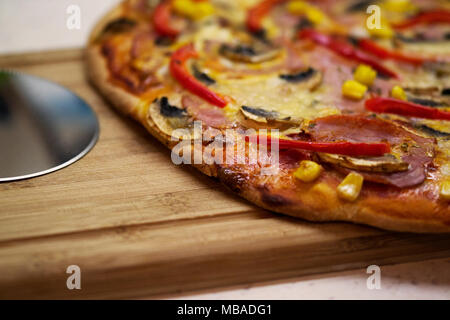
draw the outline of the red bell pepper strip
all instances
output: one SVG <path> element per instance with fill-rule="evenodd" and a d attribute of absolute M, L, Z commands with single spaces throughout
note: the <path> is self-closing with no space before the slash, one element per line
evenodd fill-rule
<path fill-rule="evenodd" d="M 153 16 L 153 24 L 156 31 L 159 35 L 167 37 L 173 38 L 177 37 L 180 31 L 172 27 L 171 24 L 172 0 L 162 0 L 155 9 Z"/>
<path fill-rule="evenodd" d="M 450 23 L 450 11 L 438 9 L 436 10 L 424 11 L 400 23 L 392 25 L 394 28 L 399 30 L 404 29 L 420 24 L 425 24 L 446 23 Z"/>
<path fill-rule="evenodd" d="M 203 84 L 190 74 L 185 65 L 186 61 L 192 58 L 197 58 L 198 54 L 191 43 L 180 48 L 172 54 L 169 67 L 171 75 L 187 90 L 212 104 L 222 108 L 228 104 L 228 99 L 213 91 Z"/>
<path fill-rule="evenodd" d="M 450 112 L 448 112 L 434 108 L 421 105 L 401 100 L 390 98 L 375 97 L 370 99 L 366 100 L 365 105 L 366 109 L 374 112 L 381 113 L 390 113 L 405 116 L 429 119 L 442 120 L 450 120 Z"/>
<path fill-rule="evenodd" d="M 258 4 L 248 10 L 247 14 L 246 23 L 247 28 L 252 32 L 256 33 L 262 30 L 262 21 L 266 15 L 270 12 L 273 7 L 286 1 L 287 0 L 263 0 Z"/>
<path fill-rule="evenodd" d="M 398 61 L 419 65 L 423 64 L 427 60 L 423 58 L 410 56 L 400 52 L 391 50 L 383 47 L 379 45 L 375 42 L 369 39 L 362 39 L 358 41 L 358 45 L 361 49 L 378 57 L 384 59 L 392 59 Z"/>
<path fill-rule="evenodd" d="M 298 35 L 300 39 L 307 39 L 311 40 L 320 45 L 325 47 L 342 56 L 351 60 L 357 61 L 371 66 L 376 70 L 385 75 L 394 78 L 398 78 L 398 75 L 375 60 L 367 54 L 355 48 L 351 45 L 345 42 L 336 40 L 330 36 L 319 32 L 313 29 L 302 29 Z"/>
<path fill-rule="evenodd" d="M 336 154 L 351 156 L 380 156 L 390 152 L 390 145 L 387 143 L 365 143 L 341 142 L 316 142 L 296 140 L 273 138 L 269 136 L 265 137 L 268 146 L 274 143 L 278 143 L 280 149 L 299 149 L 312 151 L 316 152 Z M 246 142 L 255 141 L 255 139 L 251 136 L 246 136 Z M 256 136 L 256 142 L 260 144 L 260 136 Z"/>

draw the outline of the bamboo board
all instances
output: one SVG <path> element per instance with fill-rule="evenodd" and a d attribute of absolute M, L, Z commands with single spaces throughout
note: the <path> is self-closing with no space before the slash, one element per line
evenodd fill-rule
<path fill-rule="evenodd" d="M 215 180 L 204 176 L 191 167 L 177 167 L 170 161 L 170 152 L 130 119 L 126 119 L 111 109 L 86 81 L 81 49 L 0 57 L 0 67 L 9 68 L 43 77 L 68 87 L 88 102 L 98 114 L 101 128 L 100 138 L 95 148 L 85 157 L 69 167 L 54 173 L 29 180 L 0 184 L 0 298 L 121 298 L 154 297 L 203 289 L 210 289 L 284 279 L 305 275 L 378 265 L 450 256 L 450 235 L 418 235 L 387 232 L 372 228 L 343 223 L 316 224 L 277 215 L 258 208 L 227 191 Z M 68 290 L 66 267 L 77 264 L 81 269 L 81 290 Z"/>

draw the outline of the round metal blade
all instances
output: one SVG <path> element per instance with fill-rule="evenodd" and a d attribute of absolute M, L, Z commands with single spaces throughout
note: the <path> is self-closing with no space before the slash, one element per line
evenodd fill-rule
<path fill-rule="evenodd" d="M 0 71 L 0 182 L 11 181 L 34 177 L 52 172 L 68 166 L 84 156 L 96 143 L 99 133 L 99 126 L 97 118 L 93 111 L 83 100 L 67 89 L 55 83 L 33 76 L 7 71 Z"/>

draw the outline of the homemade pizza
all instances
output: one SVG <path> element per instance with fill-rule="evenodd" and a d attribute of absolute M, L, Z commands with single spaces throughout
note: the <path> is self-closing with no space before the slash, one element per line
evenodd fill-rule
<path fill-rule="evenodd" d="M 99 22 L 91 36 L 87 51 L 87 68 L 91 81 L 116 108 L 140 122 L 152 135 L 172 150 L 172 160 L 176 163 L 190 163 L 202 172 L 219 180 L 232 191 L 265 209 L 313 221 L 349 221 L 391 230 L 414 232 L 450 232 L 450 2 L 434 0 L 319 0 L 313 1 L 281 0 L 130 0 L 122 3 Z"/>

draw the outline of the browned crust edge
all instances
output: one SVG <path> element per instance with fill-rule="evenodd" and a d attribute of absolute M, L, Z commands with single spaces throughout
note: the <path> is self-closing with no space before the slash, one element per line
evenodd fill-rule
<path fill-rule="evenodd" d="M 317 196 L 307 190 L 299 197 L 299 201 L 278 204 L 275 198 L 272 204 L 264 198 L 264 194 L 260 191 L 260 186 L 252 185 L 237 186 L 236 181 L 237 173 L 229 170 L 223 170 L 217 165 L 196 165 L 195 167 L 203 173 L 210 176 L 217 176 L 222 183 L 230 189 L 249 201 L 263 208 L 280 213 L 312 221 L 343 221 L 364 224 L 384 229 L 404 232 L 427 233 L 445 233 L 450 232 L 450 225 L 440 220 L 402 218 L 387 214 L 384 209 L 378 210 L 376 206 L 369 207 L 360 202 L 352 203 L 336 203 L 336 199 L 326 196 Z M 158 130 L 158 128 L 145 119 L 136 112 L 136 106 L 141 102 L 139 98 L 112 84 L 109 80 L 109 72 L 104 58 L 101 53 L 99 45 L 89 44 L 86 51 L 86 68 L 89 79 L 113 106 L 122 113 L 132 117 L 146 127 L 151 134 L 169 148 L 171 144 L 167 136 Z M 371 202 L 378 201 L 384 201 L 382 208 L 389 207 L 391 211 L 404 212 L 407 203 L 399 201 L 393 201 L 382 198 L 372 197 Z M 92 34 L 96 35 L 106 23 L 121 14 L 117 7 L 100 20 Z M 306 205 L 302 205 L 301 197 L 309 197 L 321 204 L 319 209 Z M 417 208 L 414 210 L 431 210 L 432 204 L 428 203 L 421 208 Z M 424 216 L 429 216 L 430 212 L 424 212 Z"/>

